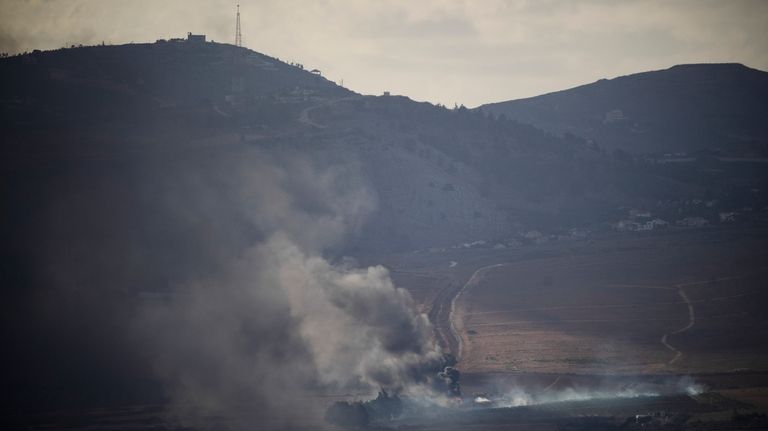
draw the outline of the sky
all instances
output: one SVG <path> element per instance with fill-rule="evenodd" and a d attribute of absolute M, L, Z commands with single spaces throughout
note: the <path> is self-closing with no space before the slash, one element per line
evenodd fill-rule
<path fill-rule="evenodd" d="M 243 43 L 249 48 L 268 55 L 321 70 L 325 77 L 363 94 L 378 94 L 388 91 L 418 100 L 447 105 L 462 104 L 472 107 L 487 103 L 533 96 L 636 72 L 661 69 L 684 63 L 737 62 L 768 71 L 768 0 L 580 0 L 241 0 Z M 150 42 L 159 38 L 180 37 L 189 32 L 205 34 L 216 42 L 234 42 L 236 0 L 0 0 L 0 52 L 15 53 L 35 49 L 49 49 L 76 44 Z"/>

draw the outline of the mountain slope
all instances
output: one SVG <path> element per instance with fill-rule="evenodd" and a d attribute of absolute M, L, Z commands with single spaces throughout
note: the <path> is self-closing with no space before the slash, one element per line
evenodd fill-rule
<path fill-rule="evenodd" d="M 279 227 L 289 226 L 299 240 L 321 242 L 330 257 L 348 255 L 370 258 L 386 252 L 448 247 L 485 240 L 490 248 L 501 242 L 517 247 L 535 241 L 569 237 L 569 228 L 607 230 L 631 208 L 646 209 L 670 221 L 690 215 L 704 215 L 717 220 L 718 213 L 750 206 L 759 210 L 768 203 L 766 170 L 708 164 L 649 165 L 621 154 L 610 154 L 573 135 L 561 138 L 521 122 L 501 119 L 463 108 L 451 110 L 401 97 L 359 95 L 300 68 L 245 49 L 210 43 L 167 42 L 152 44 L 75 48 L 0 59 L 0 206 L 0 281 L 4 295 L 0 326 L 13 329 L 3 334 L 7 376 L 0 375 L 4 387 L 22 388 L 4 393 L 6 404 L 23 399 L 36 406 L 81 402 L 65 389 L 75 387 L 83 401 L 146 400 L 153 387 L 143 350 L 131 349 L 131 315 L 143 300 L 170 292 L 181 282 L 214 279 Z M 341 236 L 348 234 L 341 245 L 327 239 Z M 730 182 L 728 168 L 740 175 Z"/>
<path fill-rule="evenodd" d="M 768 110 L 768 73 L 737 64 L 691 64 L 677 66 L 664 70 L 629 75 L 531 98 L 482 105 L 480 109 L 540 127 L 559 134 L 570 133 L 595 141 L 597 145 L 610 149 L 618 148 L 634 153 L 712 151 L 730 155 L 768 155 L 768 124 L 765 120 L 765 114 Z"/>
<path fill-rule="evenodd" d="M 350 95 L 349 91 L 321 77 L 262 54 L 229 45 L 213 43 L 196 44 L 176 41 L 150 44 L 134 44 L 115 46 L 92 46 L 35 53 L 3 59 L 0 69 L 0 108 L 8 125 L 18 129 L 34 123 L 36 127 L 92 127 L 137 125 L 165 127 L 164 123 L 192 118 L 204 119 L 227 99 L 234 101 L 249 102 L 249 115 L 260 117 L 263 123 L 275 123 L 289 114 L 274 110 L 273 98 L 297 97 L 296 88 L 304 89 L 301 96 L 325 97 Z"/>
<path fill-rule="evenodd" d="M 114 189 L 124 200 L 150 186 L 133 175 L 151 165 L 153 172 L 142 174 L 156 182 L 173 181 L 182 161 L 215 160 L 217 154 L 246 152 L 253 148 L 272 153 L 300 152 L 327 167 L 346 159 L 361 165 L 362 177 L 377 200 L 377 210 L 360 235 L 367 248 L 395 249 L 443 246 L 482 239 L 502 238 L 525 229 L 565 229 L 583 223 L 637 198 L 635 191 L 621 189 L 613 159 L 583 144 L 556 138 L 525 124 L 493 119 L 465 109 L 450 110 L 400 97 L 360 96 L 317 75 L 258 53 L 225 44 L 163 43 L 75 48 L 15 57 L 0 61 L 0 107 L 6 120 L 2 128 L 7 181 L 33 188 L 43 204 L 62 193 L 51 185 L 77 181 L 69 190 L 83 195 L 80 184 L 89 182 Z M 646 180 L 656 191 L 693 190 L 675 179 Z M 162 195 L 144 196 L 143 201 L 162 201 Z M 41 161 L 57 169 L 40 169 Z M 654 191 L 644 198 L 658 199 Z"/>
<path fill-rule="evenodd" d="M 189 184 L 178 184 L 188 175 L 223 175 L 232 159 L 255 150 L 283 157 L 308 156 L 321 170 L 343 164 L 360 166 L 357 181 L 365 183 L 377 206 L 355 239 L 358 249 L 381 251 L 447 246 L 480 240 L 497 241 L 531 230 L 554 233 L 591 225 L 603 229 L 620 218 L 627 207 L 654 207 L 659 214 L 679 215 L 679 202 L 688 199 L 723 199 L 737 188 L 743 196 L 753 196 L 752 189 L 764 189 L 761 175 L 740 179 L 732 185 L 722 167 L 686 165 L 676 169 L 639 164 L 635 159 L 612 153 L 577 136 L 559 137 L 518 121 L 506 120 L 462 108 L 453 110 L 394 96 L 361 96 L 298 67 L 246 49 L 214 43 L 165 42 L 161 43 L 75 48 L 7 58 L 0 61 L 0 109 L 3 113 L 3 193 L 8 202 L 27 202 L 5 215 L 18 224 L 9 234 L 23 242 L 22 226 L 39 235 L 39 224 L 58 223 L 37 218 L 50 215 L 52 202 L 74 198 L 83 200 L 83 208 L 65 210 L 87 212 L 88 198 L 104 199 L 103 206 L 111 209 L 111 200 L 132 202 L 127 214 L 151 210 L 161 217 L 168 198 L 156 186 L 189 188 Z M 537 104 L 555 97 L 574 103 L 561 111 L 570 113 L 583 97 L 570 97 L 572 93 L 588 95 L 605 86 L 603 100 L 618 100 L 613 87 L 635 88 L 624 81 L 647 85 L 680 85 L 677 75 L 692 76 L 683 66 L 668 71 L 635 75 L 523 101 Z M 168 230 L 157 229 L 148 240 L 188 241 L 183 219 Z M 704 66 L 701 76 L 719 76 L 733 69 L 760 82 L 764 74 L 738 66 Z M 126 211 L 99 218 L 106 231 L 118 231 L 109 224 L 126 217 Z M 657 101 L 651 98 L 641 104 L 652 114 Z M 741 197 L 722 210 L 744 206 Z M 722 106 L 736 118 L 741 111 Z M 713 105 L 706 93 L 701 106 Z M 84 184 L 100 184 L 96 191 Z M 257 235 L 257 227 L 243 227 Z M 208 227 L 221 225 L 211 219 Z"/>

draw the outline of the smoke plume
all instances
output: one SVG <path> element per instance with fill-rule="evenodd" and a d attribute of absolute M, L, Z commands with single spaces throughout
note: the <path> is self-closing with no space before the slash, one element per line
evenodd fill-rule
<path fill-rule="evenodd" d="M 374 393 L 381 388 L 405 391 L 418 386 L 441 359 L 440 350 L 433 340 L 431 326 L 425 315 L 417 313 L 409 292 L 395 287 L 384 267 L 357 268 L 344 261 L 334 264 L 322 255 L 340 248 L 346 238 L 359 230 L 365 218 L 375 207 L 375 198 L 369 193 L 355 162 L 326 163 L 294 154 L 279 156 L 254 151 L 249 157 L 228 160 L 205 176 L 192 169 L 177 177 L 171 190 L 176 199 L 194 203 L 186 217 L 216 214 L 225 206 L 229 214 L 220 220 L 240 220 L 241 236 L 253 231 L 250 243 L 227 228 L 215 229 L 207 240 L 222 264 L 204 276 L 177 279 L 163 300 L 148 301 L 140 310 L 135 326 L 152 356 L 153 369 L 162 380 L 182 419 L 202 414 L 236 415 L 257 411 L 279 420 L 286 419 L 300 398 L 305 401 L 322 392 L 359 391 Z"/>
<path fill-rule="evenodd" d="M 507 389 L 495 404 L 502 407 L 514 407 L 561 402 L 601 399 L 632 398 L 679 395 L 684 394 L 691 396 L 700 394 L 705 390 L 704 386 L 688 376 L 677 377 L 671 376 L 654 381 L 643 381 L 630 378 L 607 378 L 602 383 L 595 386 L 571 386 L 562 388 L 533 391 L 522 387 L 514 387 Z"/>

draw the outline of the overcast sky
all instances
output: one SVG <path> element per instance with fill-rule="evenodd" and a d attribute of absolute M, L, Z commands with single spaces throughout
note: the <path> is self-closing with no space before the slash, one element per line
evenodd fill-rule
<path fill-rule="evenodd" d="M 699 62 L 737 62 L 768 71 L 768 0 L 660 0 L 638 1 L 603 0 L 581 1 L 531 0 L 242 0 L 241 7 L 244 45 L 253 50 L 322 70 L 325 76 L 363 94 L 378 94 L 385 90 L 417 99 L 450 105 L 457 103 L 472 107 L 484 103 L 531 96 L 630 73 L 665 68 L 675 64 Z M 16 52 L 77 44 L 142 42 L 185 35 L 187 31 L 202 33 L 215 41 L 230 42 L 234 40 L 236 1 L 206 0 L 0 0 L 0 52 Z"/>

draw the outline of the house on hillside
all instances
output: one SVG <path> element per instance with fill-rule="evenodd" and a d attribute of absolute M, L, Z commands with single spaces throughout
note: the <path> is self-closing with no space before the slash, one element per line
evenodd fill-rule
<path fill-rule="evenodd" d="M 618 222 L 613 226 L 615 230 L 620 231 L 636 231 L 640 230 L 641 224 L 635 221 L 631 220 L 627 220 L 625 219 Z"/>
<path fill-rule="evenodd" d="M 640 209 L 634 209 L 634 208 L 629 210 L 629 217 L 632 219 L 645 218 L 649 218 L 651 217 L 651 213 L 649 211 Z"/>
<path fill-rule="evenodd" d="M 621 109 L 613 109 L 613 110 L 606 112 L 604 115 L 603 123 L 606 124 L 618 121 L 627 120 L 628 118 Z"/>
<path fill-rule="evenodd" d="M 647 221 L 643 223 L 637 223 L 637 231 L 651 231 L 655 229 L 667 226 L 669 224 L 665 220 L 657 218 Z"/>
<path fill-rule="evenodd" d="M 577 238 L 581 239 L 586 238 L 588 237 L 590 233 L 589 230 L 582 228 L 573 228 L 568 231 L 569 236 L 572 238 Z"/>
<path fill-rule="evenodd" d="M 545 243 L 549 241 L 549 237 L 537 230 L 532 230 L 528 231 L 524 231 L 519 234 L 523 241 L 527 243 L 541 244 Z"/>
<path fill-rule="evenodd" d="M 655 218 L 651 220 L 623 219 L 613 225 L 613 228 L 618 231 L 651 231 L 660 228 L 666 227 L 670 224 L 661 218 Z"/>
<path fill-rule="evenodd" d="M 702 217 L 687 217 L 680 220 L 676 221 L 676 225 L 684 227 L 704 227 L 709 225 L 708 220 Z"/>
<path fill-rule="evenodd" d="M 653 220 L 647 222 L 646 224 L 650 225 L 652 230 L 653 229 L 665 227 L 666 227 L 670 224 L 668 222 L 662 219 L 658 218 L 654 218 Z"/>
<path fill-rule="evenodd" d="M 739 214 L 736 212 L 720 212 L 719 214 L 719 218 L 721 223 L 733 222 L 736 221 L 736 216 Z"/>

